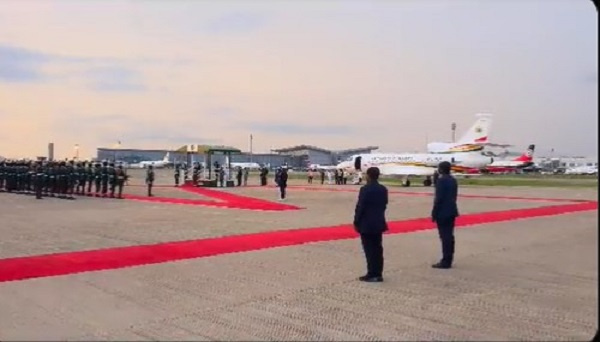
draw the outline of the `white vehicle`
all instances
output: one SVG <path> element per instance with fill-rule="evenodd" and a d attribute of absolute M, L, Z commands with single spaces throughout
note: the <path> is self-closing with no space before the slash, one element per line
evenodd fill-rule
<path fill-rule="evenodd" d="M 447 161 L 451 163 L 455 172 L 460 172 L 470 169 L 479 169 L 493 162 L 493 157 L 487 156 L 480 152 L 456 152 L 458 153 L 438 154 L 432 153 L 410 154 L 366 154 L 354 155 L 337 165 L 337 169 L 342 169 L 350 174 L 354 174 L 354 183 L 357 184 L 362 180 L 362 172 L 371 167 L 375 166 L 379 168 L 382 175 L 404 177 L 404 186 L 410 186 L 409 176 L 432 176 L 435 172 L 440 162 Z"/>
<path fill-rule="evenodd" d="M 149 168 L 147 167 L 152 164 L 153 168 L 164 168 L 171 164 L 169 161 L 169 153 L 168 151 L 162 160 L 148 161 L 142 161 L 138 163 L 130 165 L 134 168 Z"/>
<path fill-rule="evenodd" d="M 598 169 L 597 166 L 580 166 L 576 167 L 570 168 L 564 171 L 565 174 L 578 175 L 593 175 L 598 173 Z"/>
<path fill-rule="evenodd" d="M 329 165 L 313 164 L 309 164 L 308 169 L 313 170 L 334 170 L 338 167 L 334 165 Z"/>
<path fill-rule="evenodd" d="M 251 170 L 257 170 L 261 168 L 260 164 L 253 162 L 246 162 L 248 163 L 240 162 L 230 162 L 231 168 L 236 168 L 238 167 L 243 168 L 247 168 Z"/>
<path fill-rule="evenodd" d="M 489 139 L 492 123 L 492 114 L 484 113 L 476 114 L 477 120 L 460 139 L 456 143 L 440 142 L 432 142 L 427 145 L 427 153 L 452 153 L 459 152 L 482 151 L 485 146 L 504 147 L 508 147 L 512 145 L 490 143 Z"/>

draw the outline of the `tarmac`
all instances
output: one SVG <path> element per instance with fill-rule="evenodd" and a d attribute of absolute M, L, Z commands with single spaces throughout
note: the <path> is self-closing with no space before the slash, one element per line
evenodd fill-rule
<path fill-rule="evenodd" d="M 402 188 L 390 187 L 389 222 L 398 222 L 384 238 L 385 262 L 384 283 L 361 283 L 356 278 L 365 273 L 365 263 L 359 240 L 350 229 L 358 187 L 314 184 L 310 187 L 303 181 L 293 181 L 286 202 L 278 202 L 276 188 L 257 187 L 258 178 L 250 178 L 250 186 L 215 190 L 299 207 L 291 210 L 256 210 L 188 204 L 172 204 L 144 200 L 143 174 L 132 170 L 133 177 L 125 192 L 132 198 L 123 200 L 80 197 L 73 201 L 0 193 L 0 340 L 343 340 L 348 341 L 397 340 L 591 340 L 598 328 L 598 221 L 595 189 L 478 187 L 460 188 L 459 209 L 466 223 L 456 230 L 455 268 L 446 271 L 429 267 L 440 259 L 440 244 L 436 229 L 426 226 L 432 203 L 432 189 L 420 187 Z M 172 187 L 172 171 L 158 171 L 156 198 L 214 201 L 210 196 Z M 483 213 L 510 212 L 488 223 Z M 556 207 L 534 215 L 535 207 Z M 208 246 L 206 251 L 192 250 L 194 246 Z M 91 257 L 78 251 L 94 251 Z M 411 230 L 410 225 L 421 225 L 420 229 Z M 587 209 L 572 209 L 585 204 Z"/>

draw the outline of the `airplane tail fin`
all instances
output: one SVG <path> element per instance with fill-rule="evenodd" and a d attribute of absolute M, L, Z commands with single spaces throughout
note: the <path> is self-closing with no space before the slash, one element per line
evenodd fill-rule
<path fill-rule="evenodd" d="M 491 129 L 492 119 L 492 114 L 482 113 L 482 114 L 476 114 L 477 120 L 462 137 L 458 141 L 459 144 L 468 144 L 487 143 L 489 140 L 489 134 Z"/>
<path fill-rule="evenodd" d="M 535 149 L 535 145 L 534 144 L 530 144 L 532 145 L 529 145 L 527 150 L 520 156 L 514 159 L 517 161 L 529 162 L 533 160 L 533 157 Z"/>

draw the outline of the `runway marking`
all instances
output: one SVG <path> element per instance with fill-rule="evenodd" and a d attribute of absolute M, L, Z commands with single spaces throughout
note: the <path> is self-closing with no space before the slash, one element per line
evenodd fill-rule
<path fill-rule="evenodd" d="M 37 278 L 131 267 L 227 254 L 252 251 L 277 247 L 292 246 L 309 243 L 340 240 L 356 238 L 357 234 L 349 224 L 334 226 L 285 230 L 184 241 L 168 242 L 150 245 L 133 246 L 51 254 L 12 258 L 0 259 L 0 282 L 16 281 Z M 456 228 L 489 223 L 548 216 L 587 211 L 597 210 L 597 202 L 588 201 L 581 203 L 556 205 L 525 209 L 509 210 L 463 215 L 457 219 Z M 398 234 L 433 229 L 436 225 L 428 218 L 389 222 L 389 234 Z"/>

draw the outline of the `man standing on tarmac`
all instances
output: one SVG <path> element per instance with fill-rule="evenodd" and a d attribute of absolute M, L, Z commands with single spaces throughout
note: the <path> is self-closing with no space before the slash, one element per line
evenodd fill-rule
<path fill-rule="evenodd" d="M 439 164 L 438 169 L 440 176 L 435 185 L 435 197 L 431 216 L 433 221 L 437 224 L 438 231 L 442 246 L 442 259 L 437 263 L 432 265 L 433 268 L 442 269 L 448 269 L 452 267 L 455 243 L 454 234 L 455 219 L 459 216 L 457 205 L 457 200 L 458 186 L 455 178 L 450 175 L 451 165 L 447 160 Z"/>
<path fill-rule="evenodd" d="M 152 165 L 149 165 L 146 173 L 146 177 L 145 181 L 147 186 L 148 196 L 148 197 L 152 197 L 152 187 L 154 182 L 155 176 L 154 172 L 153 167 Z"/>
<path fill-rule="evenodd" d="M 285 166 L 281 168 L 279 175 L 277 184 L 280 190 L 280 200 L 285 200 L 286 198 L 286 189 L 287 185 L 288 177 L 287 167 Z"/>

